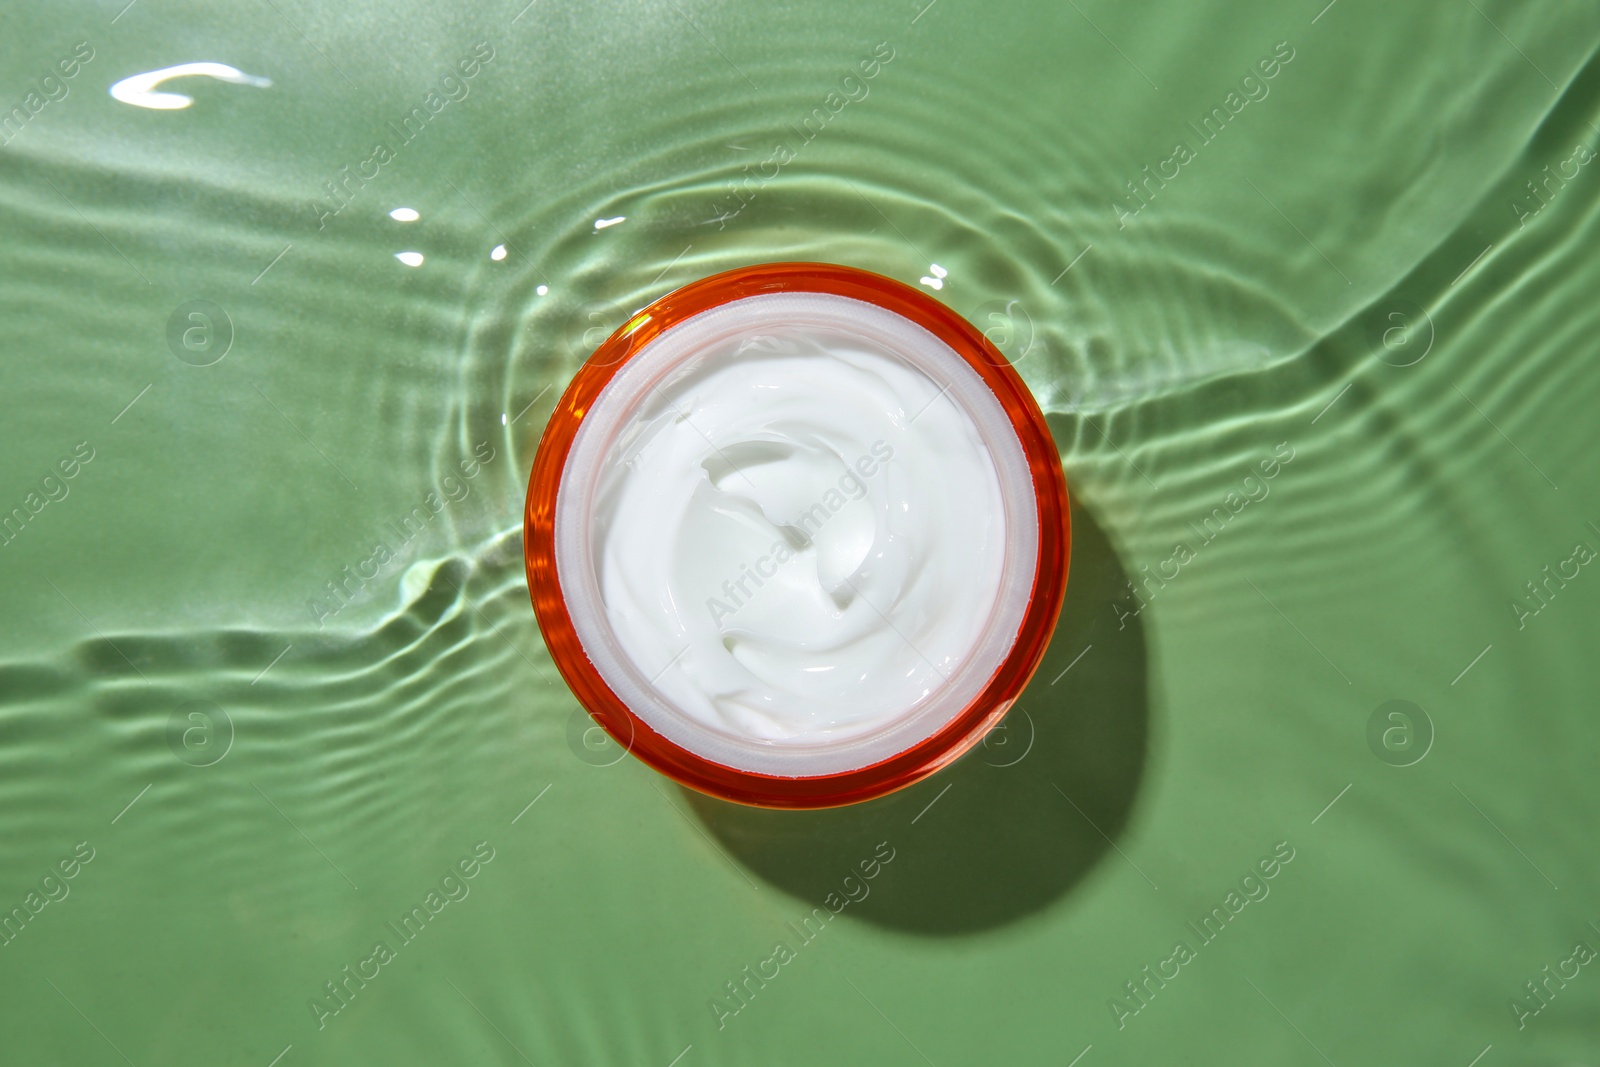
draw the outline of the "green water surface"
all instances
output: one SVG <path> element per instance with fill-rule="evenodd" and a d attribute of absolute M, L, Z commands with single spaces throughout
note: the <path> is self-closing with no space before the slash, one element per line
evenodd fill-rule
<path fill-rule="evenodd" d="M 1600 1050 L 1600 876 L 1595 863 L 1600 517 L 1595 451 L 1600 313 L 1600 10 L 1579 1 L 976 4 L 969 2 L 315 4 L 300 0 L 13 4 L 0 39 L 0 761 L 0 1062 L 7 1064 L 987 1064 L 1596 1064 Z M 688 793 L 596 739 L 542 647 L 522 574 L 521 503 L 542 424 L 583 357 L 632 310 L 697 276 L 773 259 L 843 262 L 919 285 L 990 331 L 1046 409 L 1077 504 L 1067 609 L 1042 669 L 1003 728 L 954 768 L 878 803 L 809 815 L 741 809 Z M 192 107 L 150 111 L 110 97 L 119 79 L 190 61 L 225 63 L 272 85 L 168 81 Z"/>

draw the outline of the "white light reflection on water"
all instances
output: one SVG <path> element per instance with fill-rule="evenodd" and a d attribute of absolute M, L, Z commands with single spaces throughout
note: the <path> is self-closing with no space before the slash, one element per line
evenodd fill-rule
<path fill-rule="evenodd" d="M 196 62 L 177 65 L 124 78 L 110 87 L 110 95 L 118 101 L 143 108 L 159 110 L 175 110 L 189 107 L 194 99 L 184 94 L 153 91 L 162 82 L 178 77 L 203 76 L 235 84 L 241 84 L 264 88 L 272 84 L 270 79 L 246 74 L 229 65 L 212 62 Z"/>

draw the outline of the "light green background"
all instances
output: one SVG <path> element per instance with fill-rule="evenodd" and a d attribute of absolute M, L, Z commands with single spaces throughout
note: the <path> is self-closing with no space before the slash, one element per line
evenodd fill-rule
<path fill-rule="evenodd" d="M 81 441 L 94 456 L 0 551 L 0 909 L 18 908 L 79 841 L 95 855 L 0 951 L 5 1063 L 298 1064 L 1070 1064 L 1567 1064 L 1600 1060 L 1600 973 L 1586 965 L 1520 1030 L 1511 1000 L 1600 934 L 1594 842 L 1599 579 L 1587 565 L 1536 602 L 1524 586 L 1600 540 L 1595 447 L 1599 168 L 1526 190 L 1600 142 L 1600 17 L 1589 3 L 970 4 L 533 3 L 351 7 L 271 0 L 230 5 L 119 0 L 14 7 L 0 36 L 0 109 L 19 104 L 79 41 L 94 55 L 0 150 L 0 514 L 22 506 Z M 740 810 L 687 794 L 634 761 L 583 747 L 583 718 L 543 652 L 521 572 L 520 503 L 542 423 L 583 355 L 629 311 L 691 279 L 753 261 L 839 261 L 924 285 L 1003 340 L 1050 417 L 1078 506 L 1068 607 L 1044 668 L 1003 730 L 954 769 L 877 804 L 811 816 Z M 482 841 L 495 858 L 324 1027 L 307 1004 Z M 494 56 L 321 230 L 312 203 L 344 166 L 356 166 L 481 41 Z M 140 111 L 107 95 L 120 77 L 200 60 L 272 79 L 270 89 L 190 78 L 188 110 Z M 168 348 L 173 311 L 200 298 L 224 308 L 234 339 L 220 362 L 194 367 Z M 1282 841 L 1295 856 L 1210 944 L 1188 930 Z M 811 943 L 792 931 L 882 841 L 895 856 Z M 1110 1002 L 1184 939 L 1197 954 L 1122 1027 Z M 796 955 L 721 1028 L 711 1002 L 783 939 Z M 1276 48 L 1292 55 L 1208 144 L 1191 130 Z M 383 541 L 395 555 L 334 614 L 326 587 Z M 1132 219 L 1126 184 L 1173 156 L 1182 141 L 1193 155 Z M 728 186 L 782 145 L 795 156 L 736 213 Z M 1369 744 L 1368 720 L 1390 699 L 1422 707 L 1405 729 Z M 1179 541 L 1193 554 L 1136 617 L 1126 582 L 1172 571 Z M 1244 480 L 1279 445 L 1294 456 L 1266 483 Z M 845 81 L 881 42 L 893 55 L 868 82 Z M 226 711 L 184 742 L 191 700 Z M 468 482 L 446 481 L 475 450 L 491 456 Z M 819 107 L 832 117 L 813 141 L 795 130 Z M 1230 517 L 1213 541 L 1196 529 L 1219 507 Z M 430 515 L 404 546 L 390 524 Z"/>

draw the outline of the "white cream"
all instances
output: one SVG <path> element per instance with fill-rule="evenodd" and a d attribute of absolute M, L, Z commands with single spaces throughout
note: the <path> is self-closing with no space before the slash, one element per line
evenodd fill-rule
<path fill-rule="evenodd" d="M 971 700 L 1010 650 L 1031 588 L 1038 521 L 1022 452 L 998 402 L 960 357 L 919 326 L 874 305 L 822 294 L 779 294 L 737 300 L 670 329 L 621 369 L 588 413 L 570 452 L 557 507 L 557 559 L 570 612 L 592 662 L 630 708 L 668 738 L 718 762 L 764 773 L 828 774 L 875 762 L 932 734 Z"/>

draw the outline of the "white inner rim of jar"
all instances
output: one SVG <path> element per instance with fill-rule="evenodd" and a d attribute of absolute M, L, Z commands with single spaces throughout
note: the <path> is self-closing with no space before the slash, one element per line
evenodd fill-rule
<path fill-rule="evenodd" d="M 570 618 L 584 651 L 606 684 L 635 715 L 671 741 L 703 758 L 738 770 L 789 777 L 834 774 L 875 764 L 927 739 L 967 708 L 1010 653 L 1031 598 L 1037 562 L 1038 511 L 1026 458 L 1004 409 L 976 371 L 950 347 L 916 323 L 874 304 L 827 293 L 778 293 L 743 298 L 700 313 L 660 334 L 614 375 L 585 415 L 568 453 L 557 495 L 554 523 L 557 574 Z M 866 346 L 890 354 L 927 377 L 930 397 L 941 393 L 967 416 L 986 449 L 998 480 L 1004 517 L 1004 554 L 997 593 L 986 624 L 967 655 L 929 695 L 879 727 L 849 739 L 812 744 L 767 740 L 719 729 L 686 712 L 651 682 L 672 667 L 672 651 L 660 649 L 658 662 L 640 663 L 624 649 L 612 627 L 597 571 L 595 500 L 600 483 L 635 415 L 663 387 L 700 363 L 699 358 L 750 338 L 786 332 L 844 333 Z"/>

